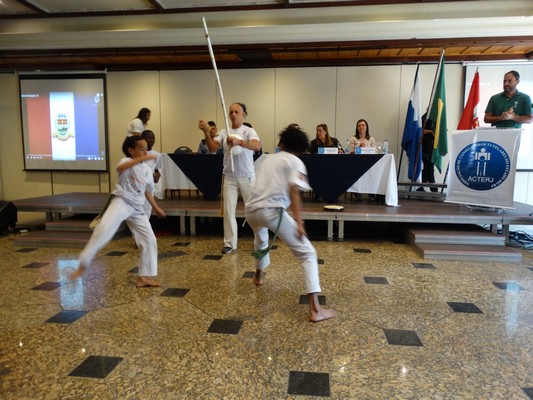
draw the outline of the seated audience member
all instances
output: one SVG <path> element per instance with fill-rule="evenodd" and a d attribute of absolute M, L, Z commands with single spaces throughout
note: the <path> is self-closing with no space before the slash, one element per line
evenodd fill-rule
<path fill-rule="evenodd" d="M 355 136 L 351 138 L 349 142 L 350 154 L 354 154 L 357 147 L 376 147 L 376 143 L 374 138 L 370 136 L 369 131 L 369 127 L 367 121 L 363 119 L 359 119 L 356 124 Z"/>
<path fill-rule="evenodd" d="M 342 147 L 341 147 L 339 142 L 336 137 L 331 137 L 329 133 L 328 128 L 326 124 L 319 124 L 316 128 L 316 138 L 312 140 L 309 152 L 313 154 L 318 153 L 318 148 L 323 147 L 333 148 L 337 148 L 339 153 L 343 153 Z"/>
<path fill-rule="evenodd" d="M 162 165 L 161 154 L 155 150 L 152 149 L 155 143 L 155 136 L 152 130 L 144 130 L 140 135 L 146 140 L 148 147 L 147 146 L 148 154 L 154 155 L 157 157 L 155 158 L 144 162 L 149 165 L 153 172 L 154 183 L 158 183 L 161 176 Z"/>
<path fill-rule="evenodd" d="M 202 139 L 199 144 L 197 152 L 199 154 L 220 154 L 224 153 L 222 147 L 218 148 L 215 152 L 210 152 L 206 144 L 205 139 Z M 218 132 L 217 129 L 216 125 L 214 121 L 208 121 L 207 124 L 209 127 L 209 134 L 212 140 L 216 137 Z"/>
<path fill-rule="evenodd" d="M 368 122 L 364 119 L 359 119 L 356 124 L 355 136 L 351 138 L 349 142 L 350 154 L 354 154 L 357 147 L 376 147 L 375 139 L 370 136 Z M 355 193 L 357 201 L 362 200 L 362 193 Z M 376 197 L 374 194 L 368 194 L 368 198 L 375 201 Z"/>

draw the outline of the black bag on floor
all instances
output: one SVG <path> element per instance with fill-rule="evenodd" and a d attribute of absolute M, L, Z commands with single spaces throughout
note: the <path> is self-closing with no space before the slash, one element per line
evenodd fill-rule
<path fill-rule="evenodd" d="M 14 230 L 16 226 L 17 218 L 17 210 L 13 203 L 5 201 L 0 201 L 0 234 L 6 234 L 10 229 Z"/>

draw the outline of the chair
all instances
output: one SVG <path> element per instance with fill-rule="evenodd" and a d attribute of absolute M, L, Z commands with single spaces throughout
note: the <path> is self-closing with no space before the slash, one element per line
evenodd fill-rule
<path fill-rule="evenodd" d="M 179 146 L 174 152 L 174 154 L 186 154 L 194 152 L 192 150 L 192 149 L 186 146 Z"/>
<path fill-rule="evenodd" d="M 187 146 L 181 146 L 177 148 L 176 148 L 174 152 L 174 154 L 188 154 L 193 153 L 192 149 Z M 174 198 L 174 194 L 177 192 L 179 198 L 181 199 L 181 193 L 180 189 L 169 189 L 170 191 L 170 198 L 172 199 Z M 199 193 L 198 189 L 196 189 L 196 193 L 197 197 L 199 197 Z M 189 191 L 189 199 L 191 196 L 191 191 L 189 188 L 188 193 Z"/>

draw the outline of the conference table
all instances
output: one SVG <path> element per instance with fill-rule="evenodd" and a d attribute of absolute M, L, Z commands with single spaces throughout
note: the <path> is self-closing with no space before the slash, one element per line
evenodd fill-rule
<path fill-rule="evenodd" d="M 346 192 L 380 194 L 385 196 L 385 203 L 390 206 L 398 206 L 398 195 L 394 154 L 363 154 L 357 155 L 303 154 L 299 156 L 306 166 L 308 173 L 309 184 L 316 193 L 328 203 L 336 203 L 339 197 Z M 216 200 L 220 194 L 222 182 L 222 161 L 223 155 L 177 154 L 162 154 L 162 176 L 156 187 L 156 192 L 161 193 L 168 189 L 174 190 L 185 189 L 194 190 L 198 189 L 207 200 Z M 260 170 L 262 163 L 272 154 L 263 154 L 255 159 L 254 164 L 256 171 Z"/>

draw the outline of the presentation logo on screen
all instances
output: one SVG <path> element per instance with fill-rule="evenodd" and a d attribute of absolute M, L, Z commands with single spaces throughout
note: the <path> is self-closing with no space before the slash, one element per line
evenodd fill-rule
<path fill-rule="evenodd" d="M 455 172 L 460 182 L 467 187 L 471 189 L 481 191 L 493 189 L 501 185 L 508 178 L 511 168 L 511 161 L 509 156 L 505 149 L 493 142 L 484 141 L 473 143 L 462 149 L 455 161 Z"/>

